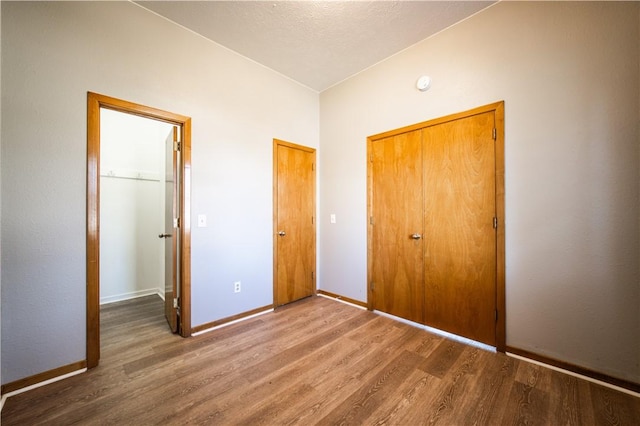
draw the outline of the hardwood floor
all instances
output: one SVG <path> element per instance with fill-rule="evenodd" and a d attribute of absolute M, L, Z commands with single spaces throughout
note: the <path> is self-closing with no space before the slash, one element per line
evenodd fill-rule
<path fill-rule="evenodd" d="M 165 425 L 170 424 L 262 425 L 299 424 L 413 425 L 424 424 L 458 425 L 477 424 L 601 425 L 636 424 L 640 418 L 640 399 L 632 396 L 529 363 L 448 340 L 402 323 L 322 297 L 311 297 L 266 314 L 195 337 L 184 339 L 169 333 L 160 298 L 150 297 L 109 305 L 102 310 L 102 358 L 98 367 L 86 373 L 8 398 L 2 413 L 2 425 L 69 424 Z"/>

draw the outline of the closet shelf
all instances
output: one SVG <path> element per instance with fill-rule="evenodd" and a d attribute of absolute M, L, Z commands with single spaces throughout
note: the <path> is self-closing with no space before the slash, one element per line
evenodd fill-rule
<path fill-rule="evenodd" d="M 156 172 L 144 171 L 128 170 L 106 169 L 101 172 L 100 177 L 119 179 L 124 179 L 146 181 L 150 181 L 161 182 L 161 175 Z"/>

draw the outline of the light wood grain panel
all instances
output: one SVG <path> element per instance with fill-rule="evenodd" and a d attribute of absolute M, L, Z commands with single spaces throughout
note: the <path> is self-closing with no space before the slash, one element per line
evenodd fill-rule
<path fill-rule="evenodd" d="M 488 112 L 429 127 L 423 130 L 425 185 L 425 280 L 425 321 L 428 325 L 491 345 L 496 345 L 495 322 L 496 298 L 496 231 L 492 225 L 496 215 L 495 192 L 495 152 L 493 136 L 494 122 L 494 112 Z"/>
<path fill-rule="evenodd" d="M 375 143 L 426 129 L 441 129 L 449 127 L 462 120 L 467 120 L 473 117 L 493 114 L 494 125 L 489 134 L 494 137 L 494 174 L 491 178 L 494 186 L 494 216 L 497 220 L 497 230 L 495 234 L 495 290 L 493 308 L 490 313 L 495 323 L 491 332 L 486 328 L 489 318 L 485 315 L 477 327 L 484 327 L 484 334 L 493 334 L 481 342 L 489 342 L 502 352 L 506 350 L 505 246 L 504 197 L 504 101 L 477 108 L 371 136 L 367 138 L 367 154 L 368 164 L 367 171 L 368 189 L 367 202 L 368 218 L 373 217 L 374 205 L 377 189 L 374 183 L 374 170 L 371 160 L 374 156 Z M 371 285 L 376 274 L 378 248 L 374 244 L 375 226 L 370 223 L 367 229 L 368 244 L 367 249 L 368 298 L 367 305 L 369 309 L 376 309 L 375 294 Z M 471 311 L 449 313 L 450 318 L 442 318 L 438 327 L 449 331 L 458 329 L 465 322 L 468 329 L 470 324 L 475 324 L 477 312 Z M 425 176 L 424 185 L 425 190 L 423 196 L 425 203 L 429 202 L 428 197 L 434 197 Z M 456 221 L 456 216 L 449 216 L 441 211 L 439 216 L 444 216 L 450 224 Z M 425 158 L 425 170 L 431 160 L 426 153 L 428 147 L 424 144 Z M 429 240 L 425 244 L 425 265 L 429 255 L 427 251 Z M 424 237 L 428 238 L 428 228 L 424 225 Z M 429 315 L 429 307 L 425 303 L 425 315 Z M 476 330 L 467 335 L 479 335 Z M 472 315 L 464 320 L 460 318 L 465 315 Z M 461 224 L 462 228 L 470 226 L 468 224 Z M 472 274 L 476 272 L 471 269 L 467 272 Z M 449 322 L 450 326 L 445 326 L 444 322 Z M 487 133 L 483 133 L 481 137 L 486 137 Z M 425 215 L 425 221 L 431 219 Z M 434 314 L 441 317 L 440 312 Z M 455 316 L 453 324 L 450 320 Z M 430 298 L 426 293 L 423 297 Z M 427 285 L 425 276 L 425 290 Z"/>
<path fill-rule="evenodd" d="M 413 239 L 412 234 L 423 235 L 422 196 L 423 177 L 422 172 L 422 146 L 420 130 L 371 142 L 370 154 L 371 182 L 372 191 L 371 196 L 371 276 L 373 304 L 374 309 L 417 322 L 424 322 L 423 266 L 423 245 L 421 239 Z"/>
<path fill-rule="evenodd" d="M 373 141 L 395 136 L 399 134 L 411 132 L 433 126 L 475 115 L 497 110 L 504 109 L 504 101 L 500 101 L 494 103 L 485 105 L 461 112 L 459 112 L 436 118 L 396 129 L 369 136 L 368 139 Z"/>
<path fill-rule="evenodd" d="M 100 200 L 100 97 L 92 93 L 88 93 L 87 102 L 87 154 L 86 235 L 86 272 L 87 276 L 86 289 L 86 359 L 87 367 L 92 368 L 98 365 L 100 356 L 100 338 L 99 299 L 100 289 L 99 285 L 100 267 L 100 228 L 99 224 Z"/>
<path fill-rule="evenodd" d="M 191 335 L 191 224 L 191 199 L 192 177 L 192 125 L 190 117 L 184 117 L 179 120 L 181 135 L 181 151 L 180 155 L 181 161 L 180 216 L 181 220 L 180 233 L 180 288 L 181 292 L 180 297 L 180 309 L 181 315 L 179 321 L 180 328 L 179 332 L 182 337 L 187 337 Z"/>
<path fill-rule="evenodd" d="M 274 279 L 274 306 L 280 306 L 315 294 L 315 181 L 315 150 L 278 140 L 274 140 Z"/>

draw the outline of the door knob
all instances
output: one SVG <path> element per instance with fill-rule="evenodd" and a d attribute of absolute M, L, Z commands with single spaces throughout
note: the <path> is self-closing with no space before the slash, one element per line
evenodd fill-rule
<path fill-rule="evenodd" d="M 286 235 L 285 231 L 279 231 L 278 234 L 280 236 L 284 236 Z"/>
<path fill-rule="evenodd" d="M 411 238 L 415 240 L 418 240 L 422 238 L 421 234 L 415 233 L 411 235 Z"/>
<path fill-rule="evenodd" d="M 161 238 L 171 238 L 172 236 L 172 234 L 159 234 L 158 237 Z"/>

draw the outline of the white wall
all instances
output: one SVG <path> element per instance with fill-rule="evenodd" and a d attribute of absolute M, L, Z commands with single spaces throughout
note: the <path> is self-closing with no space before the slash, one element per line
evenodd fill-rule
<path fill-rule="evenodd" d="M 503 99 L 506 103 L 506 154 L 507 344 L 640 382 L 639 205 L 640 189 L 638 136 L 639 98 L 640 15 L 637 3 L 502 3 L 395 56 L 320 95 L 320 109 L 316 93 L 129 3 L 67 2 L 1 2 L 2 76 L 1 178 L 2 384 L 85 359 L 85 269 L 86 91 L 93 91 L 193 117 L 193 157 L 192 224 L 198 213 L 208 214 L 208 228 L 192 228 L 192 325 L 201 324 L 272 303 L 272 137 L 319 148 L 320 162 L 319 287 L 363 301 L 366 297 L 366 136 Z M 425 72 L 433 77 L 433 89 L 423 94 L 413 89 L 416 78 Z M 232 282 L 242 279 L 243 293 L 233 294 Z M 329 213 L 337 214 L 337 224 L 329 224 Z"/>
<path fill-rule="evenodd" d="M 165 140 L 173 133 L 171 124 L 106 109 L 101 109 L 100 125 L 101 129 L 100 154 L 101 175 L 100 180 L 100 302 L 107 303 L 152 294 L 158 294 L 164 297 L 164 253 L 165 240 L 158 238 L 158 234 L 165 233 Z"/>
<path fill-rule="evenodd" d="M 505 99 L 506 165 L 506 258 L 507 344 L 640 383 L 640 321 L 639 134 L 639 3 L 503 2 L 416 45 L 321 94 L 320 198 L 321 202 L 320 269 L 323 289 L 362 301 L 366 300 L 366 136 Z M 422 94 L 415 89 L 415 80 L 424 73 L 433 78 L 431 90 Z M 329 224 L 329 214 L 337 214 L 337 224 Z"/>
<path fill-rule="evenodd" d="M 2 379 L 5 383 L 85 359 L 85 303 L 86 99 L 88 90 L 192 117 L 192 325 L 202 324 L 272 303 L 272 141 L 274 137 L 314 147 L 318 147 L 319 121 L 318 94 L 128 2 L 2 2 L 2 104 L 3 110 L 2 143 L 2 283 Z M 208 228 L 197 228 L 195 218 L 200 213 L 208 215 Z M 242 293 L 233 293 L 233 280 L 243 280 Z"/>

